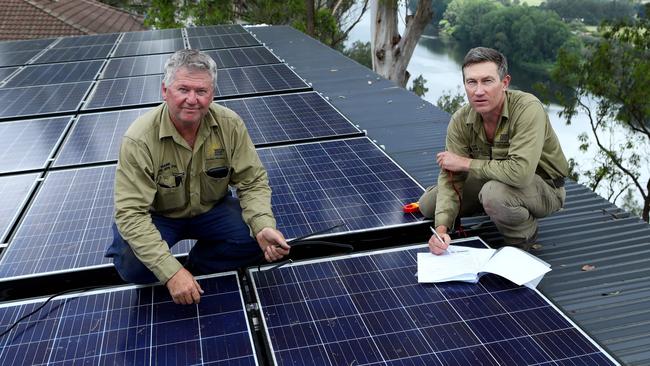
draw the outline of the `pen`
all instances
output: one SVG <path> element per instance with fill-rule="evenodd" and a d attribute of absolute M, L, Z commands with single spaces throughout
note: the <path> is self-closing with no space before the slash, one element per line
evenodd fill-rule
<path fill-rule="evenodd" d="M 430 227 L 431 230 L 435 237 L 442 243 L 444 243 L 444 241 L 439 235 L 433 227 Z"/>

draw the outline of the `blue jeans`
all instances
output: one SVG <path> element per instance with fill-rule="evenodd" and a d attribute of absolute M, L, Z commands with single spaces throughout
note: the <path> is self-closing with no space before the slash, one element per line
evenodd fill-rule
<path fill-rule="evenodd" d="M 249 229 L 242 219 L 239 200 L 231 196 L 227 196 L 208 212 L 191 218 L 183 218 L 175 219 L 153 214 L 152 221 L 170 248 L 180 241 L 186 239 L 198 240 L 190 251 L 185 265 L 193 274 L 203 274 L 231 270 L 246 266 L 258 264 L 263 258 L 262 252 L 255 239 L 251 238 Z M 107 250 L 105 256 L 113 258 L 114 265 L 121 278 L 126 282 L 139 283 L 147 283 L 156 282 L 157 278 L 153 274 L 135 255 L 129 245 L 122 237 L 114 223 L 113 226 L 114 240 Z"/>

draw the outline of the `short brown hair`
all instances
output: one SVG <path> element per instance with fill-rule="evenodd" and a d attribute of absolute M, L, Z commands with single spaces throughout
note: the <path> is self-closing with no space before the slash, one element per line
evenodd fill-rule
<path fill-rule="evenodd" d="M 464 58 L 462 67 L 463 73 L 463 80 L 464 78 L 464 71 L 465 67 L 475 64 L 486 62 L 494 62 L 497 66 L 498 74 L 501 80 L 508 74 L 508 66 L 506 57 L 501 53 L 495 49 L 484 47 L 475 47 L 468 51 Z"/>

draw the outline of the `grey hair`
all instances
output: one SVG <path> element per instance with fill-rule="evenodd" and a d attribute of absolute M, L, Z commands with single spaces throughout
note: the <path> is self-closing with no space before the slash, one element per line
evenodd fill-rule
<path fill-rule="evenodd" d="M 204 71 L 210 73 L 213 83 L 214 88 L 216 83 L 217 66 L 214 60 L 210 56 L 203 52 L 195 49 L 184 49 L 174 52 L 165 63 L 164 67 L 165 73 L 163 83 L 167 86 L 171 85 L 174 81 L 176 73 L 180 68 L 186 68 L 193 71 Z"/>
<path fill-rule="evenodd" d="M 508 73 L 508 66 L 506 57 L 500 52 L 494 49 L 485 47 L 475 47 L 468 51 L 464 58 L 462 67 L 463 73 L 463 79 L 464 77 L 464 71 L 465 67 L 475 64 L 486 62 L 492 62 L 496 64 L 500 79 L 503 80 Z"/>

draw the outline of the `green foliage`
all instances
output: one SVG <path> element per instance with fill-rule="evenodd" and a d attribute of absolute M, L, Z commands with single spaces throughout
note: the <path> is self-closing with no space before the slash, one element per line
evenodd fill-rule
<path fill-rule="evenodd" d="M 281 1 L 273 0 L 253 0 L 246 2 L 248 10 L 243 16 L 244 20 L 252 24 L 262 23 L 276 25 L 288 25 L 295 21 L 304 17 L 306 13 L 305 0 L 285 0 Z"/>
<path fill-rule="evenodd" d="M 423 75 L 419 75 L 418 77 L 413 80 L 412 87 L 408 89 L 413 92 L 420 97 L 423 97 L 429 89 L 425 87 L 428 80 L 424 79 Z"/>
<path fill-rule="evenodd" d="M 449 5 L 445 17 L 449 24 L 451 35 L 467 48 L 481 45 L 497 49 L 506 55 L 513 62 L 523 66 L 527 64 L 542 64 L 552 62 L 556 59 L 556 53 L 558 49 L 571 39 L 571 33 L 568 27 L 555 13 L 534 7 L 514 5 L 504 6 L 491 0 L 454 0 Z"/>
<path fill-rule="evenodd" d="M 370 42 L 355 41 L 350 48 L 343 50 L 343 54 L 352 59 L 365 66 L 370 69 L 372 69 L 371 46 Z"/>
<path fill-rule="evenodd" d="M 603 21 L 607 20 L 611 21 L 619 19 L 632 19 L 636 13 L 634 0 L 616 0 L 612 1 L 596 0 L 547 0 L 541 7 L 555 12 L 565 20 L 578 19 L 589 25 L 597 25 Z"/>
<path fill-rule="evenodd" d="M 648 194 L 648 182 L 642 183 L 640 173 L 645 161 L 650 158 L 648 147 L 650 143 L 650 100 L 647 96 L 647 87 L 650 83 L 650 20 L 643 20 L 636 23 L 617 23 L 601 28 L 602 38 L 581 48 L 564 48 L 560 50 L 557 62 L 551 75 L 555 83 L 571 89 L 561 89 L 556 95 L 563 108 L 562 114 L 569 123 L 579 110 L 588 116 L 593 139 L 581 138 L 581 149 L 593 144 L 597 149 L 597 155 L 593 159 L 598 165 L 594 171 L 583 173 L 588 180 L 588 185 L 595 189 L 604 181 L 608 181 L 610 193 L 618 190 L 618 194 L 611 193 L 610 197 L 618 197 L 631 184 L 642 198 L 642 218 L 648 222 L 650 214 L 650 198 Z M 602 136 L 612 135 L 613 130 L 626 135 L 624 139 L 615 142 Z"/>
<path fill-rule="evenodd" d="M 437 100 L 436 104 L 439 108 L 448 113 L 452 114 L 461 107 L 465 104 L 465 93 L 458 88 L 453 95 L 451 90 L 447 90 L 443 91 L 443 95 Z"/>
<path fill-rule="evenodd" d="M 234 17 L 232 0 L 197 0 L 193 2 L 188 2 L 187 6 L 183 7 L 185 19 L 192 19 L 192 23 L 197 26 L 232 23 Z"/>
<path fill-rule="evenodd" d="M 320 9 L 315 12 L 314 27 L 314 37 L 318 39 L 322 42 L 328 45 L 337 45 L 340 51 L 342 50 L 343 46 L 342 42 L 336 42 L 344 36 L 342 34 L 336 18 L 328 9 Z M 291 23 L 293 27 L 305 33 L 307 33 L 306 19 L 302 18 L 298 18 Z"/>
<path fill-rule="evenodd" d="M 177 11 L 176 1 L 172 0 L 152 0 L 144 21 L 145 26 L 157 29 L 177 28 L 183 26 L 183 24 L 180 20 Z"/>

